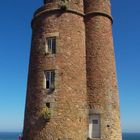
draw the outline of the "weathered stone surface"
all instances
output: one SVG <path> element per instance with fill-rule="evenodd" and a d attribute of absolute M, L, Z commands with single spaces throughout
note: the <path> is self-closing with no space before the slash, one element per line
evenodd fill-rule
<path fill-rule="evenodd" d="M 118 91 L 116 77 L 116 71 L 114 59 L 114 51 L 112 35 L 112 22 L 109 17 L 101 15 L 96 14 L 96 16 L 94 13 L 96 12 L 102 13 L 106 13 L 110 15 L 110 4 L 109 0 L 87 0 L 87 2 L 85 5 L 85 14 L 89 13 L 93 13 L 93 14 L 88 15 L 87 14 L 85 18 L 86 34 L 86 49 L 87 83 L 87 89 L 89 106 L 90 110 L 95 110 L 96 114 L 100 114 L 101 120 L 101 139 L 106 140 L 121 140 L 120 115 L 119 117 L 119 106 Z"/>
<path fill-rule="evenodd" d="M 83 0 L 69 0 L 68 7 L 68 11 L 61 11 L 59 5 L 60 0 L 52 0 L 54 1 L 43 6 L 36 11 L 32 23 L 32 27 L 33 31 L 29 70 L 27 92 L 25 116 L 23 136 L 23 140 L 87 140 L 88 136 L 88 118 L 90 113 L 101 114 L 101 140 L 121 140 L 121 134 L 119 112 L 119 104 L 114 57 L 114 51 L 113 46 L 111 21 L 109 17 L 99 14 L 86 16 L 86 13 L 99 12 L 106 12 L 110 16 L 110 5 L 108 0 L 87 0 L 83 5 Z M 44 88 L 44 70 L 55 70 L 55 90 L 51 93 Z M 56 36 L 57 47 L 56 50 L 56 54 L 50 55 L 45 55 L 45 38 L 51 36 Z M 51 118 L 49 122 L 44 120 L 40 117 L 40 112 L 48 101 L 51 105 Z"/>

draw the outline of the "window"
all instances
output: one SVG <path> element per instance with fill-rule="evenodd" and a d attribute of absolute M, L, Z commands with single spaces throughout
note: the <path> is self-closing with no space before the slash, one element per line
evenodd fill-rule
<path fill-rule="evenodd" d="M 89 118 L 89 138 L 100 138 L 100 115 L 94 114 L 96 115 L 90 115 Z"/>
<path fill-rule="evenodd" d="M 92 123 L 95 124 L 99 124 L 98 120 L 92 120 Z"/>
<path fill-rule="evenodd" d="M 53 70 L 48 70 L 50 71 L 45 71 L 45 88 L 50 90 L 54 90 L 55 88 L 55 71 Z"/>
<path fill-rule="evenodd" d="M 48 54 L 55 54 L 56 52 L 56 37 L 49 37 L 51 38 L 46 38 L 46 43 L 45 47 L 47 55 Z"/>
<path fill-rule="evenodd" d="M 50 3 L 54 1 L 52 0 L 44 0 L 44 4 Z"/>
<path fill-rule="evenodd" d="M 48 101 L 46 104 L 46 107 L 50 108 L 50 103 Z"/>

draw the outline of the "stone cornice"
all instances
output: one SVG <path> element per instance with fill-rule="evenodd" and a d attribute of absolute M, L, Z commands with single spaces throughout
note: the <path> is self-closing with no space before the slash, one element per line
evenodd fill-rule
<path fill-rule="evenodd" d="M 35 13 L 32 21 L 33 23 L 33 20 L 40 16 L 44 14 L 49 14 L 57 12 L 61 12 L 64 13 L 64 12 L 76 14 L 80 16 L 85 17 L 85 18 L 89 16 L 102 16 L 106 17 L 110 19 L 113 25 L 113 20 L 112 16 L 107 13 L 99 11 L 95 11 L 87 13 L 86 14 L 77 10 L 69 8 L 68 9 L 64 11 L 59 8 L 54 8 L 52 9 L 44 9 L 39 11 Z"/>
<path fill-rule="evenodd" d="M 43 10 L 39 12 L 36 12 L 34 16 L 34 18 L 35 18 L 41 15 L 46 13 L 47 14 L 53 13 L 59 11 L 63 13 L 63 12 L 67 12 L 76 14 L 80 16 L 84 16 L 84 13 L 80 12 L 80 11 L 69 8 L 65 11 L 64 11 L 59 8 L 52 8 L 54 9 L 49 9 Z"/>
<path fill-rule="evenodd" d="M 94 11 L 92 12 L 87 13 L 86 12 L 85 17 L 92 16 L 102 16 L 106 17 L 110 19 L 113 25 L 113 19 L 111 15 L 105 12 L 98 11 Z"/>

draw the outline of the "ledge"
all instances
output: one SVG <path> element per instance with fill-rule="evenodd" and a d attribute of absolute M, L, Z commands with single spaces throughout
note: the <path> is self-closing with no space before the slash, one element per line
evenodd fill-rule
<path fill-rule="evenodd" d="M 101 138 L 87 138 L 87 140 L 101 140 Z"/>
<path fill-rule="evenodd" d="M 45 37 L 45 38 L 48 37 L 59 37 L 59 32 L 53 32 L 51 33 L 47 33 Z"/>
<path fill-rule="evenodd" d="M 86 12 L 85 17 L 90 16 L 102 16 L 106 17 L 110 19 L 112 24 L 113 24 L 113 20 L 112 16 L 107 13 L 99 11 L 95 11 L 91 12 L 87 13 Z"/>
<path fill-rule="evenodd" d="M 40 10 L 41 11 L 37 10 L 37 13 L 36 11 L 31 22 L 31 26 L 33 27 L 33 23 L 35 19 L 44 14 L 51 14 L 59 12 L 63 14 L 64 13 L 70 13 L 78 15 L 82 17 L 86 16 L 85 15 L 85 14 L 79 11 L 72 9 L 69 8 L 65 11 L 63 11 L 59 8 L 56 8 L 52 9 L 45 9 L 47 10 L 42 9 L 42 11 Z"/>
<path fill-rule="evenodd" d="M 102 16 L 106 17 L 110 19 L 112 24 L 113 24 L 113 20 L 112 16 L 107 13 L 99 11 L 95 11 L 84 14 L 83 12 L 77 11 L 78 10 L 68 8 L 66 11 L 63 11 L 59 8 L 55 8 L 53 9 L 47 9 L 37 10 L 37 12 L 35 12 L 32 22 L 33 24 L 34 19 L 35 19 L 40 16 L 44 14 L 49 14 L 57 12 L 66 13 L 70 13 L 78 15 L 87 18 L 85 17 L 92 16 Z"/>
<path fill-rule="evenodd" d="M 35 13 L 34 18 L 35 18 L 45 13 L 49 14 L 50 13 L 57 12 L 58 11 L 63 13 L 66 12 L 72 13 L 76 14 L 80 16 L 84 16 L 84 13 L 81 12 L 73 9 L 68 8 L 66 11 L 63 11 L 59 8 L 56 8 L 52 9 L 48 9 L 40 11 Z"/>
<path fill-rule="evenodd" d="M 89 138 L 86 140 L 101 140 L 101 138 Z"/>

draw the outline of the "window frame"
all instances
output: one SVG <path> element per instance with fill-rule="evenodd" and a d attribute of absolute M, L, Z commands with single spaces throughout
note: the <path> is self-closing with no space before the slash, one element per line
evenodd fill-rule
<path fill-rule="evenodd" d="M 56 54 L 56 36 L 51 36 L 53 37 L 46 37 L 45 42 L 45 50 L 46 54 L 51 54 L 52 55 Z"/>
<path fill-rule="evenodd" d="M 55 70 L 46 70 L 45 72 L 44 70 L 45 80 L 45 89 L 49 90 L 53 91 L 51 90 L 55 90 Z"/>
<path fill-rule="evenodd" d="M 92 139 L 100 139 L 101 137 L 101 118 L 100 114 L 90 114 L 89 117 L 89 138 Z M 93 127 L 94 125 L 98 125 L 97 129 L 98 128 L 99 129 L 95 131 L 98 131 L 98 136 L 94 136 L 93 134 L 94 128 Z M 96 123 L 95 124 L 95 122 L 96 122 Z"/>

